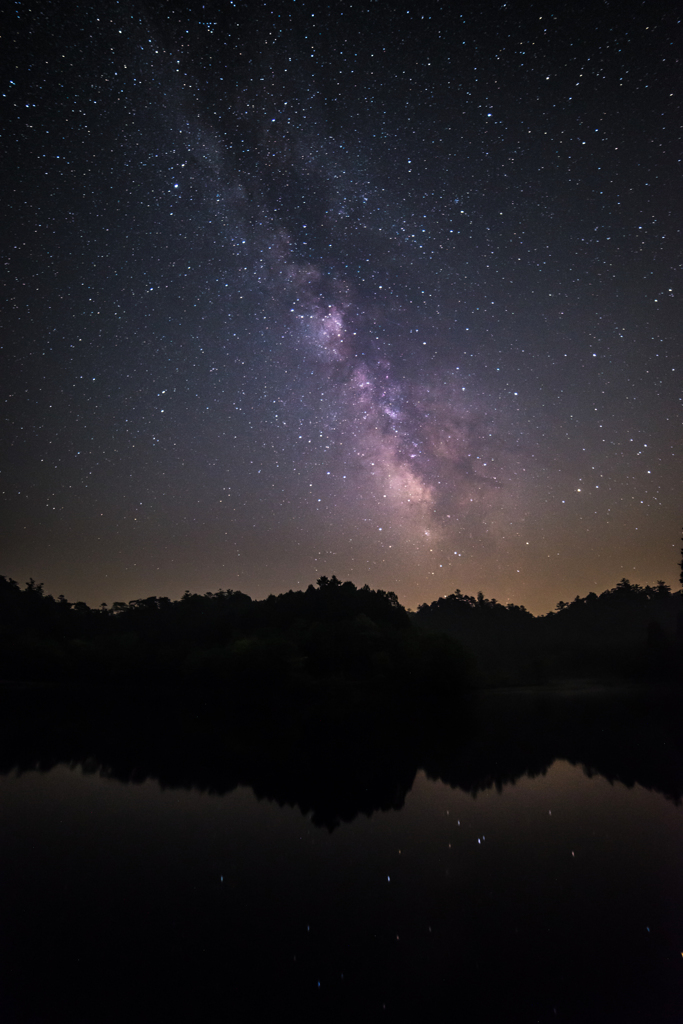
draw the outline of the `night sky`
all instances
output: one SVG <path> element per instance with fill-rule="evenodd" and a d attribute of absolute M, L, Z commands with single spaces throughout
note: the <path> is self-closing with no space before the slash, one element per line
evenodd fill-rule
<path fill-rule="evenodd" d="M 306 586 L 323 573 L 392 590 L 409 608 L 459 589 L 544 612 L 575 595 L 613 587 L 620 578 L 677 585 L 683 494 L 683 340 L 681 336 L 681 27 L 671 3 L 342 3 L 72 4 L 62 1 L 9 7 L 2 39 L 2 331 L 0 339 L 0 573 L 91 604 L 233 587 L 257 597 Z"/>

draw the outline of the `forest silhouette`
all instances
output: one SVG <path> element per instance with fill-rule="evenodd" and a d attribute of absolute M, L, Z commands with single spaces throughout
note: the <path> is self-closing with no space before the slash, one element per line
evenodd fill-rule
<path fill-rule="evenodd" d="M 184 595 L 180 600 L 152 597 L 97 609 L 51 597 L 31 579 L 24 588 L 0 576 L 0 772 L 74 764 L 127 782 L 155 778 L 163 785 L 222 792 L 248 784 L 256 794 L 312 812 L 314 823 L 331 828 L 362 813 L 401 806 L 419 769 L 471 793 L 545 771 L 558 756 L 628 785 L 638 782 L 677 801 L 683 796 L 683 689 L 681 685 L 683 600 L 663 583 L 645 588 L 623 580 L 611 590 L 562 603 L 550 614 L 535 617 L 522 607 L 456 593 L 408 613 L 393 594 L 333 578 L 320 577 L 317 586 L 256 601 L 237 591 Z"/>
<path fill-rule="evenodd" d="M 680 681 L 683 626 L 683 600 L 662 581 L 644 588 L 623 578 L 613 589 L 558 604 L 555 611 L 536 617 L 521 606 L 456 592 L 408 613 L 394 594 L 324 576 L 304 591 L 289 592 L 257 601 L 232 589 L 200 595 L 187 592 L 179 601 L 156 596 L 94 608 L 44 594 L 43 587 L 31 579 L 22 590 L 14 580 L 0 576 L 0 679 L 13 680 L 136 684 L 140 686 L 191 685 L 220 688 L 245 697 L 322 684 L 360 684 L 444 699 L 470 687 L 541 684 L 561 678 L 607 678 Z"/>

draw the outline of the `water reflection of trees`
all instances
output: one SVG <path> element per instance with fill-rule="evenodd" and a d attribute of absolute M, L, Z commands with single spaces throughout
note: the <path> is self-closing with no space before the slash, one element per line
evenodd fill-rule
<path fill-rule="evenodd" d="M 253 709 L 218 707 L 208 699 L 178 694 L 172 706 L 131 697 L 124 707 L 118 694 L 88 707 L 77 690 L 66 702 L 63 691 L 10 689 L 0 694 L 2 709 L 0 771 L 45 770 L 62 763 L 131 784 L 154 778 L 163 787 L 183 787 L 222 795 L 241 785 L 251 787 L 258 798 L 297 807 L 316 824 L 331 829 L 358 816 L 402 807 L 419 770 L 473 795 L 496 786 L 498 791 L 525 775 L 543 774 L 556 759 L 565 759 L 609 780 L 646 787 L 678 803 L 683 795 L 683 723 L 681 694 L 671 689 L 647 690 L 632 688 L 586 692 L 501 692 L 475 695 L 436 713 L 431 706 L 404 708 L 366 700 L 360 715 L 357 702 L 331 713 L 329 700 L 308 712 L 307 719 L 258 713 Z"/>

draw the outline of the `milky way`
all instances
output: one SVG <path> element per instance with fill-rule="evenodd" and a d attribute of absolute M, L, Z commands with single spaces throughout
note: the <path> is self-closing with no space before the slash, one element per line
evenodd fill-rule
<path fill-rule="evenodd" d="M 631 580 L 674 582 L 682 493 L 680 234 L 676 214 L 680 172 L 679 28 L 671 16 L 649 10 L 467 6 L 326 6 L 308 3 L 134 8 L 106 2 L 93 10 L 61 4 L 13 15 L 2 98 L 5 291 L 2 343 L 2 491 L 0 571 L 91 602 L 232 586 L 256 595 L 306 585 L 323 572 L 395 590 L 409 606 L 459 588 L 546 610 L 557 600 Z"/>

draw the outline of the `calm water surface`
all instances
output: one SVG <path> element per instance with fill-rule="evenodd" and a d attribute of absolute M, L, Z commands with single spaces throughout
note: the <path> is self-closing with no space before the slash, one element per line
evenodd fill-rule
<path fill-rule="evenodd" d="M 296 809 L 258 799 L 244 786 L 224 796 L 161 788 L 155 781 L 127 784 L 66 767 L 1 777 L 2 838 L 0 887 L 2 928 L 1 1017 L 2 1022 L 219 1021 L 281 1020 L 292 1009 L 296 1019 L 331 1020 L 501 1021 L 665 1024 L 683 1021 L 683 810 L 660 794 L 586 775 L 581 768 L 557 760 L 546 774 L 472 796 L 418 773 L 402 809 L 358 817 L 329 833 Z"/>

